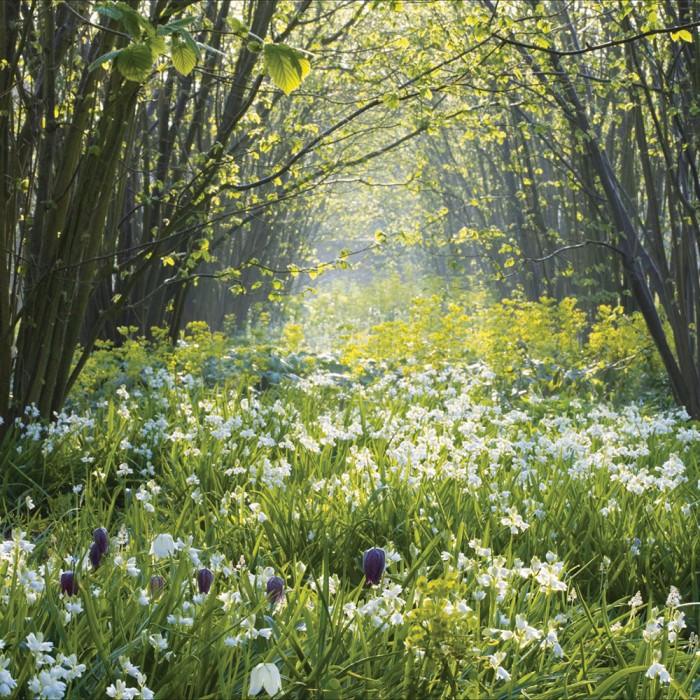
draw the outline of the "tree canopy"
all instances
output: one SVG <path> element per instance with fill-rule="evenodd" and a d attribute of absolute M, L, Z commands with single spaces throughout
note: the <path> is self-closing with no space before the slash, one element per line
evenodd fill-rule
<path fill-rule="evenodd" d="M 174 340 L 188 321 L 205 318 L 213 327 L 242 324 L 254 299 L 276 297 L 329 267 L 346 265 L 353 250 L 373 247 L 419 258 L 448 281 L 487 276 L 496 296 L 520 291 L 527 298 L 577 296 L 591 313 L 602 301 L 641 311 L 664 365 L 676 400 L 700 419 L 699 137 L 698 1 L 690 0 L 622 2 L 497 0 L 435 2 L 286 0 L 132 0 L 128 2 L 8 0 L 0 5 L 0 195 L 2 250 L 0 269 L 0 412 L 8 426 L 31 403 L 47 418 L 60 408 L 96 341 L 119 338 L 119 327 L 166 327 Z"/>

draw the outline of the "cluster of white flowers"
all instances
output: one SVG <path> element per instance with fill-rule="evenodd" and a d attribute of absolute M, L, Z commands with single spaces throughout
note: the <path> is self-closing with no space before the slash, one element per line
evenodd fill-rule
<path fill-rule="evenodd" d="M 11 663 L 11 659 L 6 657 L 4 654 L 0 654 L 0 697 L 9 697 L 17 686 L 17 682 L 13 677 L 11 673 L 8 669 Z M 4 641 L 0 638 L 0 649 L 4 649 Z"/>
<path fill-rule="evenodd" d="M 385 630 L 392 626 L 403 624 L 406 601 L 400 596 L 404 589 L 401 585 L 385 580 L 381 589 L 373 591 L 372 595 L 359 605 L 353 602 L 347 603 L 343 606 L 343 612 L 346 617 L 352 620 L 350 629 L 354 629 L 361 618 L 369 619 L 374 626 Z"/>
<path fill-rule="evenodd" d="M 518 604 L 543 595 L 547 601 L 575 601 L 576 591 L 569 588 L 563 563 L 554 552 L 525 561 L 500 554 L 498 542 L 509 541 L 513 547 L 538 539 L 540 556 L 550 547 L 559 550 L 556 531 L 542 532 L 548 521 L 547 502 L 573 507 L 552 497 L 567 482 L 590 494 L 595 516 L 611 530 L 626 516 L 625 503 L 633 499 L 649 512 L 661 505 L 692 525 L 699 500 L 689 497 L 681 506 L 678 493 L 688 490 L 692 445 L 700 440 L 700 431 L 683 426 L 682 412 L 646 415 L 635 406 L 617 412 L 602 405 L 589 411 L 573 401 L 565 414 L 542 414 L 540 409 L 515 407 L 493 394 L 491 402 L 477 403 L 470 395 L 492 380 L 486 367 L 474 367 L 418 368 L 404 374 L 388 372 L 369 387 L 328 372 L 317 372 L 295 383 L 298 391 L 312 398 L 318 412 L 304 420 L 293 399 L 268 401 L 251 389 L 245 396 L 193 401 L 181 388 L 198 386 L 199 380 L 145 367 L 142 374 L 157 412 L 144 420 L 135 387 L 120 387 L 116 394 L 122 425 L 113 466 L 100 463 L 95 445 L 95 419 L 91 414 L 62 413 L 52 425 L 36 427 L 30 411 L 22 429 L 24 441 L 41 441 L 44 454 L 66 450 L 101 482 L 116 478 L 152 534 L 147 558 L 135 549 L 125 528 L 115 536 L 109 562 L 134 583 L 132 602 L 152 610 L 164 600 L 136 582 L 153 566 L 157 572 L 189 558 L 194 568 L 201 565 L 200 554 L 217 574 L 216 602 L 233 633 L 225 638 L 226 646 L 252 648 L 251 641 L 272 639 L 275 627 L 257 617 L 272 567 L 248 571 L 244 565 L 228 566 L 224 554 L 212 552 L 191 536 L 185 541 L 159 529 L 156 524 L 173 496 L 168 479 L 154 473 L 163 449 L 183 457 L 197 457 L 184 480 L 186 509 L 211 504 L 210 517 L 218 523 L 235 519 L 236 525 L 257 532 L 274 524 L 274 497 L 288 488 L 300 465 L 319 462 L 318 454 L 342 455 L 333 472 L 314 468 L 291 517 L 306 527 L 301 537 L 311 542 L 323 532 L 306 513 L 345 517 L 369 507 L 385 507 L 397 489 L 422 491 L 416 516 L 425 532 L 444 537 L 440 566 L 460 590 L 444 598 L 408 594 L 396 576 L 389 575 L 355 600 L 342 604 L 342 613 L 352 631 L 363 626 L 388 632 L 433 603 L 453 623 L 478 619 L 472 607 L 496 613 L 484 633 L 490 650 L 479 657 L 498 681 L 509 681 L 516 668 L 507 663 L 514 650 L 540 649 L 549 657 L 562 658 L 567 620 L 553 613 L 536 617 Z M 10 585 L 20 586 L 29 605 L 41 598 L 56 562 L 31 566 L 33 545 L 22 531 L 15 531 L 11 539 L 0 542 L 0 600 L 9 601 Z M 63 697 L 68 683 L 86 669 L 74 656 L 53 655 L 53 645 L 38 632 L 26 638 L 36 668 L 27 688 L 39 697 Z M 678 590 L 671 588 L 664 610 L 653 608 L 640 624 L 641 594 L 629 600 L 629 614 L 652 654 L 664 643 L 677 644 L 687 626 Z M 475 538 L 458 547 L 449 530 L 439 492 L 445 485 L 490 516 L 494 530 L 485 546 Z M 206 594 L 187 594 L 195 579 L 190 576 L 164 627 L 144 630 L 144 639 L 163 659 L 173 658 L 167 635 L 187 634 L 201 613 Z M 121 659 L 122 676 L 106 690 L 112 698 L 153 697 L 140 670 L 127 659 Z M 251 674 L 249 694 L 282 687 L 279 672 L 273 664 L 259 664 Z M 640 561 L 652 549 L 653 538 L 639 530 L 628 531 L 622 546 Z M 0 697 L 16 691 L 8 657 L 0 654 Z M 307 588 L 309 606 L 318 605 L 318 580 L 304 577 L 303 563 L 298 565 L 297 584 Z M 82 613 L 83 602 L 76 596 L 64 596 L 63 623 Z M 656 656 L 646 676 L 667 684 L 671 676 Z M 206 462 L 223 486 L 213 501 L 202 464 Z M 343 583 L 336 574 L 328 577 L 331 609 Z M 89 572 L 87 552 L 72 559 L 71 570 Z M 413 398 L 413 404 L 404 412 L 395 410 L 391 400 L 400 396 Z M 390 543 L 384 545 L 387 566 L 401 558 Z M 316 400 L 332 391 L 338 402 Z M 414 562 L 421 556 L 414 544 L 410 545 Z M 31 498 L 22 507 L 32 517 Z M 275 616 L 283 602 L 266 610 Z"/>
<path fill-rule="evenodd" d="M 27 687 L 36 697 L 52 700 L 59 700 L 64 697 L 68 683 L 82 676 L 86 669 L 86 665 L 79 663 L 76 654 L 66 655 L 58 653 L 55 658 L 51 655 L 54 644 L 50 641 L 45 641 L 42 633 L 30 633 L 26 638 L 27 647 L 33 656 L 36 673 L 28 682 Z"/>

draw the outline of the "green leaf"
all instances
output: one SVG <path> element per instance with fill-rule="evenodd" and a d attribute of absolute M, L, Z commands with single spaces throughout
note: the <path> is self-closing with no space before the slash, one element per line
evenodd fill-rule
<path fill-rule="evenodd" d="M 127 31 L 135 38 L 139 38 L 141 34 L 141 30 L 145 31 L 150 38 L 156 35 L 156 30 L 146 17 L 138 12 L 125 2 L 120 1 L 112 4 L 123 14 L 122 21 Z"/>
<path fill-rule="evenodd" d="M 310 63 L 290 46 L 283 44 L 265 44 L 263 53 L 265 67 L 276 86 L 283 90 L 286 95 L 299 86 L 310 70 Z"/>
<path fill-rule="evenodd" d="M 301 67 L 301 76 L 302 80 L 306 78 L 310 71 L 310 63 L 308 59 L 296 52 L 296 57 L 300 67 Z"/>
<path fill-rule="evenodd" d="M 116 60 L 116 65 L 118 69 L 125 78 L 137 82 L 142 82 L 147 79 L 152 69 L 153 59 L 151 48 L 147 45 L 143 43 L 134 43 L 122 49 Z"/>
<path fill-rule="evenodd" d="M 382 96 L 382 102 L 390 109 L 397 109 L 399 105 L 399 98 L 398 94 L 391 92 L 393 93 L 387 93 Z"/>
<path fill-rule="evenodd" d="M 122 22 L 127 32 L 135 39 L 141 38 L 141 24 L 139 20 L 139 14 L 135 11 L 122 3 L 120 3 L 120 8 L 123 13 Z"/>
<path fill-rule="evenodd" d="M 165 38 L 161 36 L 155 36 L 149 39 L 145 42 L 151 50 L 153 60 L 155 61 L 159 55 L 166 53 L 167 50 L 166 45 Z"/>
<path fill-rule="evenodd" d="M 199 60 L 201 57 L 201 52 L 197 43 L 192 36 L 187 30 L 180 28 L 177 33 L 182 37 L 187 46 L 191 49 L 195 56 L 196 60 Z"/>
<path fill-rule="evenodd" d="M 171 43 L 170 54 L 174 67 L 184 75 L 188 75 L 194 68 L 197 62 L 197 58 L 195 53 L 188 44 L 174 38 Z"/>
<path fill-rule="evenodd" d="M 671 38 L 674 42 L 681 40 L 685 42 L 692 43 L 693 39 L 692 34 L 687 30 L 680 30 L 677 32 L 671 32 Z"/>
<path fill-rule="evenodd" d="M 249 29 L 244 23 L 239 20 L 235 18 L 231 18 L 228 20 L 229 28 L 235 35 L 243 37 L 247 36 Z"/>
<path fill-rule="evenodd" d="M 647 670 L 647 666 L 638 665 L 621 669 L 609 676 L 595 688 L 595 692 L 589 697 L 596 698 L 601 698 L 610 697 L 610 691 L 624 679 L 633 674 L 638 674 Z"/>
<path fill-rule="evenodd" d="M 177 30 L 181 29 L 195 21 L 197 19 L 194 17 L 188 17 L 169 22 L 165 25 L 158 26 L 159 33 L 164 32 L 171 33 Z"/>
<path fill-rule="evenodd" d="M 120 20 L 123 16 L 123 12 L 111 4 L 106 5 L 99 5 L 95 7 L 96 12 L 102 15 L 110 18 Z"/>
<path fill-rule="evenodd" d="M 103 64 L 116 58 L 124 49 L 118 49 L 109 52 L 99 57 L 88 66 L 88 71 L 91 72 Z"/>

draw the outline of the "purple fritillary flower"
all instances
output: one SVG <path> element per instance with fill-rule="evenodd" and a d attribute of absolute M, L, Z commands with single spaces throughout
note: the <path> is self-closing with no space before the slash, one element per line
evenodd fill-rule
<path fill-rule="evenodd" d="M 205 594 L 209 593 L 212 584 L 214 579 L 214 574 L 210 569 L 206 568 L 200 568 L 197 573 L 197 580 L 199 592 Z"/>
<path fill-rule="evenodd" d="M 276 603 L 284 597 L 284 580 L 278 576 L 273 576 L 268 579 L 266 586 L 266 593 L 271 603 Z"/>
<path fill-rule="evenodd" d="M 93 531 L 93 535 L 94 541 L 99 550 L 101 554 L 107 554 L 109 547 L 109 538 L 107 530 L 103 527 L 100 527 Z"/>
<path fill-rule="evenodd" d="M 378 548 L 373 548 L 366 551 L 363 556 L 362 568 L 366 578 L 366 585 L 377 585 L 380 581 L 385 568 L 386 557 L 384 549 Z"/>
<path fill-rule="evenodd" d="M 61 593 L 70 596 L 78 594 L 78 584 L 73 571 L 67 571 L 62 573 L 60 579 Z"/>
<path fill-rule="evenodd" d="M 164 587 L 165 581 L 163 577 L 159 575 L 153 575 L 149 581 L 149 587 L 152 598 Z"/>
<path fill-rule="evenodd" d="M 97 569 L 100 565 L 103 553 L 99 545 L 95 542 L 90 544 L 88 556 L 91 563 L 94 569 Z"/>

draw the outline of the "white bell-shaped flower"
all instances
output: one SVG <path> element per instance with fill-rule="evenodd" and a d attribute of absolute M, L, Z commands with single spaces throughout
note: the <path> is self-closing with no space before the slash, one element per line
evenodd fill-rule
<path fill-rule="evenodd" d="M 264 688 L 269 695 L 273 696 L 281 690 L 282 685 L 279 671 L 275 664 L 269 663 L 260 663 L 253 669 L 251 673 L 248 694 L 252 696 L 256 695 Z"/>
<path fill-rule="evenodd" d="M 172 536 L 169 534 L 158 534 L 153 540 L 148 554 L 152 554 L 156 560 L 162 558 L 172 555 L 176 551 L 176 546 Z"/>

